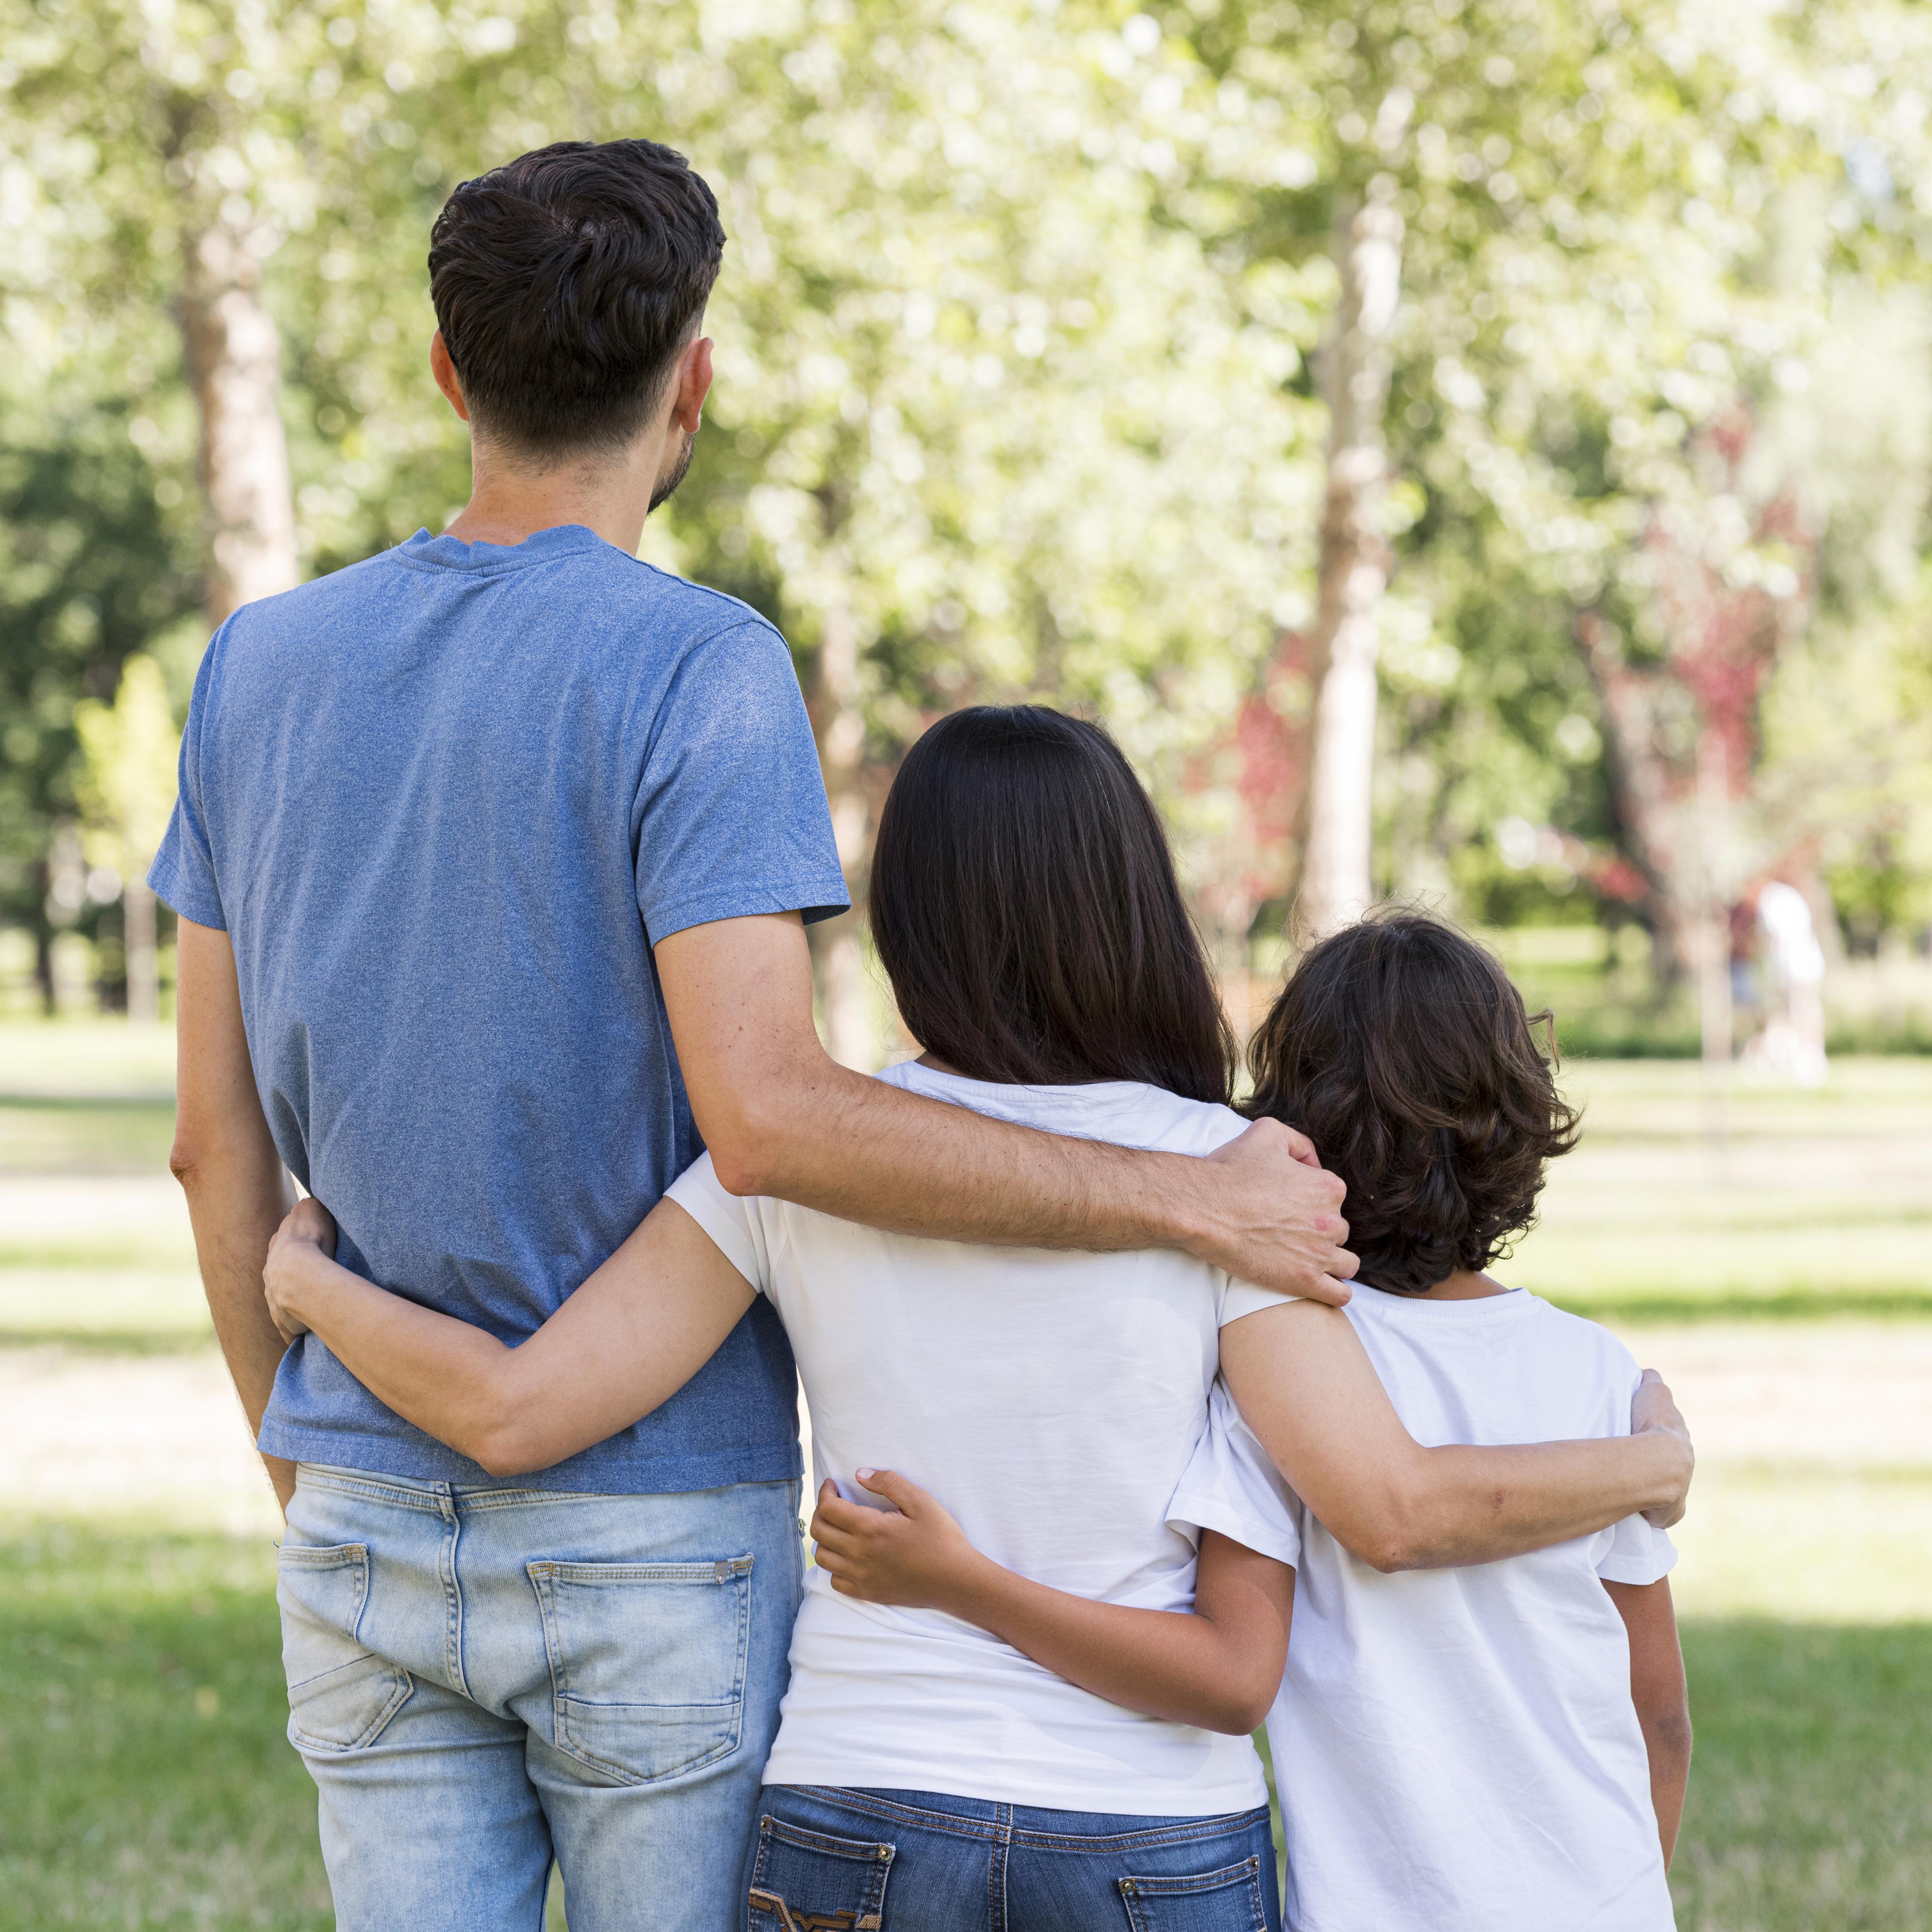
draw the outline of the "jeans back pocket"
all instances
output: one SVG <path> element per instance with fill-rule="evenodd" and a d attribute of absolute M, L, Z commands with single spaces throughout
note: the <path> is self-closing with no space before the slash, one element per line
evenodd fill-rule
<path fill-rule="evenodd" d="M 891 1844 L 842 1838 L 805 1829 L 766 1816 L 760 1818 L 758 1847 L 749 1897 L 751 1932 L 880 1932 L 886 1882 L 896 1849 Z"/>
<path fill-rule="evenodd" d="M 704 1768 L 736 1749 L 742 1730 L 753 1558 L 748 1556 L 707 1562 L 609 1564 L 536 1561 L 526 1567 L 541 1608 L 552 1681 L 554 1743 L 580 1762 L 629 1784 L 652 1783 Z"/>
<path fill-rule="evenodd" d="M 284 1666 L 290 1706 L 290 1738 L 299 1750 L 340 1753 L 367 1748 L 375 1740 L 412 1693 L 414 1682 L 406 1671 L 371 1652 L 360 1640 L 360 1628 L 370 1590 L 370 1560 L 366 1544 L 315 1546 L 284 1544 L 278 1552 L 277 1594 L 282 1620 Z"/>
<path fill-rule="evenodd" d="M 1262 1897 L 1260 1860 L 1252 1856 L 1236 1864 L 1200 1874 L 1123 1877 L 1118 1884 L 1133 1932 L 1266 1932 L 1267 1920 Z"/>

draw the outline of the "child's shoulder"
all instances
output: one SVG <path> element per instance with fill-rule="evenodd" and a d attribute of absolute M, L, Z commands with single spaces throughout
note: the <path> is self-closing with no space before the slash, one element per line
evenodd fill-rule
<path fill-rule="evenodd" d="M 1561 1370 L 1586 1388 L 1603 1391 L 1620 1406 L 1627 1402 L 1640 1378 L 1641 1370 L 1630 1348 L 1618 1336 L 1600 1323 L 1562 1309 L 1541 1298 L 1531 1294 L 1535 1318 L 1531 1326 L 1538 1354 L 1552 1370 Z"/>

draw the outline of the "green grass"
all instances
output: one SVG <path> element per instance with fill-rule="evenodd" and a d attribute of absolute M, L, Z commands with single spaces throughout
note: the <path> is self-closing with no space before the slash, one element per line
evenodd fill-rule
<path fill-rule="evenodd" d="M 1932 1060 L 1839 1060 L 1822 1090 L 1754 1084 L 1739 1075 L 1713 1092 L 1696 1066 L 1670 1063 L 1571 1061 L 1564 1069 L 1565 1089 L 1585 1106 L 1582 1145 L 1552 1167 L 1540 1224 L 1499 1272 L 1583 1313 L 1651 1320 L 1838 1316 L 1932 1316 Z"/>
<path fill-rule="evenodd" d="M 1676 1576 L 1700 1741 L 1684 1840 L 1673 1881 L 1684 1932 L 1932 1932 L 1932 1060 L 1840 1060 L 1819 1091 L 1732 1084 L 1719 1110 L 1695 1064 L 1570 1058 L 1564 1077 L 1588 1108 L 1583 1148 L 1554 1168 L 1543 1222 L 1502 1273 L 1618 1328 L 1681 1388 L 1705 1452 Z M 21 1520 L 70 1504 L 20 1494 L 0 1524 L 0 1930 L 326 1928 L 332 1922 L 315 1840 L 314 1789 L 282 1734 L 286 1717 L 268 1542 L 157 1524 L 226 1520 L 214 1499 L 127 1527 L 96 1520 Z M 172 1049 L 164 1030 L 79 1023 L 0 1027 L 0 1363 L 107 1378 L 110 1406 L 176 1399 L 208 1331 L 184 1210 L 166 1170 Z M 1553 940 L 1530 966 L 1556 974 L 1580 970 Z"/>
<path fill-rule="evenodd" d="M 270 1550 L 264 1544 L 207 1535 L 142 1536 L 46 1523 L 12 1528 L 0 1546 L 0 1932 L 51 1932 L 53 1928 L 321 1932 L 332 1922 L 315 1838 L 314 1789 L 286 1740 Z M 1932 1924 L 1932 1622 L 1789 1624 L 1748 1618 L 1686 1622 L 1698 1754 L 1675 1884 L 1682 1932 L 1921 1932 Z"/>
<path fill-rule="evenodd" d="M 1932 1622 L 1888 1626 L 1814 1625 L 1754 1621 L 1689 1623 L 1684 1634 L 1696 1737 L 1684 1836 L 1672 1877 L 1681 1932 L 1922 1932 L 1932 1924 Z"/>
<path fill-rule="evenodd" d="M 272 1548 L 212 1536 L 116 1536 L 58 1523 L 14 1532 L 0 1550 L 0 1928 L 41 1932 L 56 1928 L 261 1928 L 317 1932 L 332 1922 L 316 1841 L 314 1787 L 286 1741 Z"/>

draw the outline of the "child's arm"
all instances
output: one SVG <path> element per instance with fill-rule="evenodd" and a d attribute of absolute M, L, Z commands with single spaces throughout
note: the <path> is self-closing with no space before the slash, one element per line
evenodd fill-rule
<path fill-rule="evenodd" d="M 1346 1313 L 1305 1300 L 1249 1313 L 1220 1330 L 1220 1369 L 1244 1419 L 1298 1496 L 1341 1544 L 1380 1571 L 1463 1566 L 1494 1560 L 1589 1534 L 1641 1511 L 1662 1526 L 1680 1517 L 1694 1461 L 1684 1424 L 1660 1382 L 1648 1373 L 1637 1397 L 1630 1436 L 1509 1446 L 1420 1446 L 1402 1426 Z"/>
<path fill-rule="evenodd" d="M 754 1291 L 686 1210 L 668 1198 L 528 1340 L 510 1348 L 479 1328 L 416 1305 L 334 1263 L 335 1223 L 317 1202 L 304 1199 L 286 1220 L 272 1244 L 264 1280 L 272 1314 L 286 1337 L 311 1330 L 386 1406 L 499 1477 L 546 1468 L 630 1425 L 673 1395 L 712 1354 L 752 1303 Z"/>
<path fill-rule="evenodd" d="M 1632 1695 L 1648 1750 L 1653 1800 L 1666 1869 L 1673 1854 L 1682 1820 L 1692 1753 L 1692 1733 L 1684 1666 L 1668 1578 L 1645 1586 L 1604 1581 L 1603 1586 L 1624 1620 L 1630 1646 Z"/>
<path fill-rule="evenodd" d="M 1294 1570 L 1210 1530 L 1202 1534 L 1192 1615 L 1136 1609 L 1094 1601 L 1033 1582 L 1001 1567 L 974 1549 L 951 1516 L 931 1496 L 894 1472 L 859 1470 L 861 1485 L 896 1505 L 886 1512 L 845 1502 L 830 1481 L 822 1487 L 811 1528 L 834 1591 L 865 1600 L 941 1610 L 984 1628 L 1064 1678 L 1108 1701 L 1163 1719 L 1234 1735 L 1252 1732 L 1272 1706 L 1284 1671 L 1293 1600 Z"/>

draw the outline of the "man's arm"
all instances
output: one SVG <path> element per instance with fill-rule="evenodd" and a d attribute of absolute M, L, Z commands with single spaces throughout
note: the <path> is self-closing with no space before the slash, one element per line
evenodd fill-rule
<path fill-rule="evenodd" d="M 1679 1515 L 1694 1462 L 1688 1435 L 1660 1382 L 1647 1382 L 1637 1432 L 1630 1437 L 1504 1447 L 1420 1447 L 1404 1428 L 1348 1318 L 1336 1310 L 1300 1301 L 1268 1308 L 1232 1322 L 1220 1330 L 1221 1370 L 1245 1421 L 1308 1508 L 1343 1546 L 1381 1571 L 1454 1567 L 1492 1561 L 1592 1533 L 1639 1512 L 1672 1521 Z"/>
<path fill-rule="evenodd" d="M 1685 1801 L 1692 1752 L 1692 1730 L 1684 1666 L 1669 1582 L 1666 1577 L 1642 1586 L 1604 1581 L 1604 1586 L 1624 1621 L 1629 1642 L 1632 1696 L 1647 1749 L 1653 1803 L 1666 1870 L 1674 1853 Z"/>
<path fill-rule="evenodd" d="M 182 919 L 178 922 L 177 1010 L 178 1058 L 177 1124 L 170 1166 L 186 1195 L 203 1283 L 217 1335 L 254 1437 L 257 1435 L 284 1347 L 263 1300 L 262 1270 L 271 1241 L 294 1198 L 260 1106 L 248 1054 L 232 948 L 226 933 Z M 294 1492 L 295 1466 L 281 1459 L 263 1456 L 264 1465 L 285 1511 Z"/>
<path fill-rule="evenodd" d="M 984 1244 L 1108 1251 L 1153 1247 L 1180 1248 L 1247 1281 L 1323 1301 L 1346 1301 L 1355 1258 L 1346 1251 L 1342 1183 L 1318 1167 L 1306 1138 L 1266 1120 L 1207 1159 L 1135 1150 L 1039 1132 L 910 1094 L 842 1067 L 824 1052 L 812 1020 L 809 954 L 800 919 L 790 914 L 731 919 L 690 928 L 659 943 L 655 953 L 681 1068 L 695 1118 L 722 1181 L 735 1193 L 772 1196 L 880 1228 Z"/>

